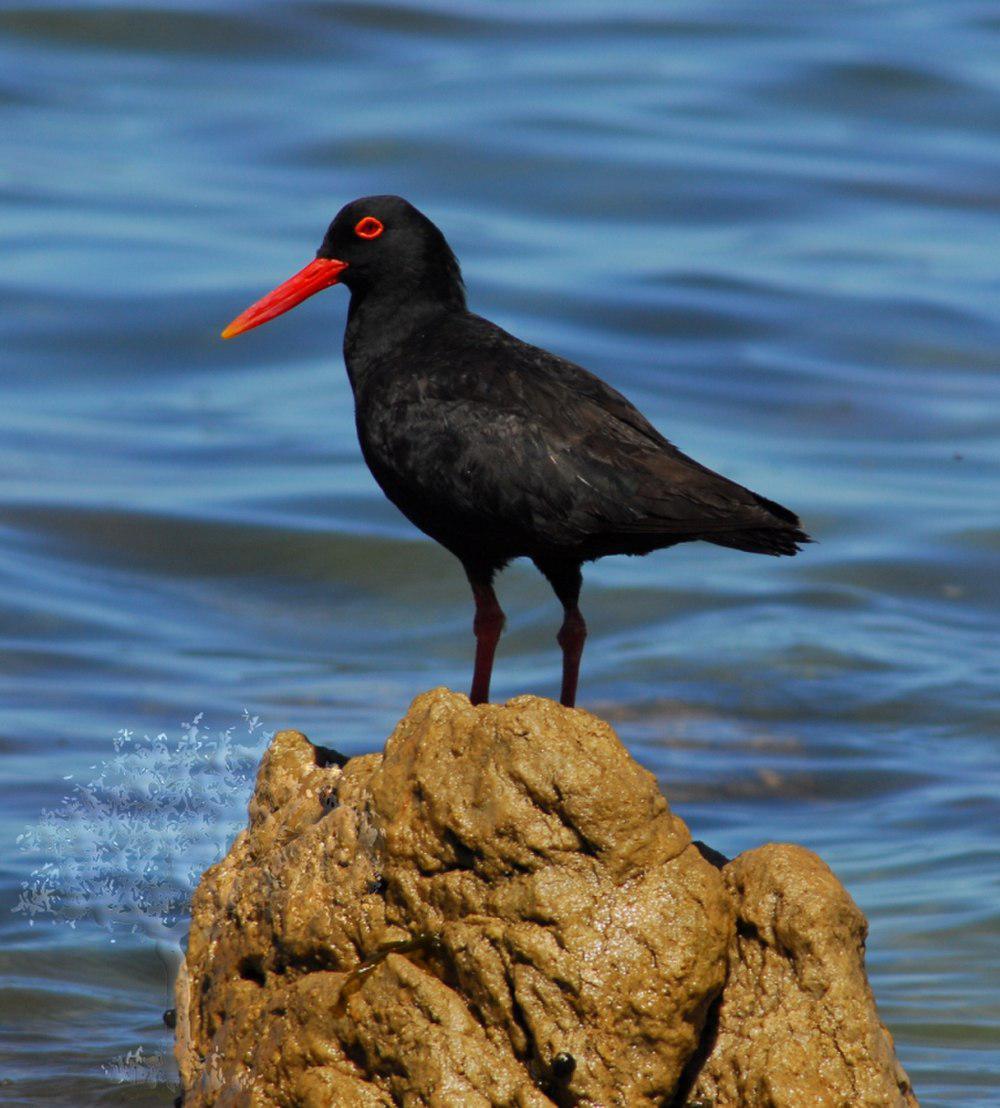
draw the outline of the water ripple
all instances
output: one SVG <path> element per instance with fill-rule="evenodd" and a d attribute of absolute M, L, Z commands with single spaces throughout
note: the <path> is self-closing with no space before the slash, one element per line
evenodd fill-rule
<path fill-rule="evenodd" d="M 239 722 L 243 708 L 354 753 L 378 744 L 419 689 L 468 680 L 471 611 L 464 581 L 449 556 L 420 538 L 378 493 L 359 458 L 339 350 L 346 303 L 335 289 L 240 343 L 220 344 L 217 330 L 250 300 L 310 258 L 332 213 L 352 195 L 399 190 L 442 224 L 462 259 L 473 305 L 520 335 L 588 364 L 636 400 L 668 436 L 708 464 L 795 507 L 819 542 L 793 562 L 694 546 L 590 567 L 584 597 L 590 628 L 583 702 L 611 719 L 701 838 L 732 854 L 768 838 L 802 841 L 828 858 L 872 921 L 869 960 L 880 1007 L 925 1105 L 991 1104 L 996 1084 L 996 910 L 983 889 L 998 822 L 996 740 L 1000 734 L 997 317 L 998 18 L 987 0 L 790 7 L 772 2 L 473 4 L 460 0 L 236 5 L 171 2 L 19 4 L 0 13 L 1 198 L 4 400 L 0 415 L 0 654 L 5 842 L 13 839 L 110 750 L 118 729 L 169 731 L 201 710 L 220 728 Z M 168 969 L 151 946 L 84 927 L 38 925 L 1 913 L 0 1004 L 6 1090 L 24 1103 L 166 1102 L 167 1086 L 121 1088 L 107 1067 L 130 1052 L 167 1053 Z M 497 665 L 497 695 L 556 691 L 558 606 L 531 568 L 513 565 L 500 584 L 510 621 Z M 13 907 L 31 864 L 13 845 L 5 853 L 0 900 Z"/>

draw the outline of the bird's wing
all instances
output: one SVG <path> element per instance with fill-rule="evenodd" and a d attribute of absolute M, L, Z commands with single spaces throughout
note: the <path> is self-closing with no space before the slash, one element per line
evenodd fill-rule
<path fill-rule="evenodd" d="M 435 399 L 436 431 L 452 444 L 454 487 L 489 516 L 529 521 L 540 539 L 560 546 L 612 535 L 708 536 L 746 529 L 797 526 L 794 514 L 697 463 L 673 446 L 625 397 L 582 367 L 524 343 L 477 316 L 471 318 L 476 332 L 455 345 L 468 352 L 468 365 L 450 366 L 446 392 Z"/>

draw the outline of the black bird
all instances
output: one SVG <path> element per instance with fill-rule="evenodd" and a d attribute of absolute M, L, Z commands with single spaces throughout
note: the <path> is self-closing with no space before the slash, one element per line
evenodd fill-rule
<path fill-rule="evenodd" d="M 365 460 L 387 497 L 417 526 L 461 560 L 474 594 L 476 651 L 470 700 L 487 702 L 495 649 L 506 619 L 492 587 L 496 573 L 514 558 L 528 556 L 550 583 L 565 612 L 557 639 L 563 654 L 561 701 L 574 706 L 586 626 L 578 606 L 582 563 L 610 554 L 641 554 L 695 539 L 763 555 L 794 555 L 808 539 L 792 511 L 717 474 L 679 451 L 621 394 L 578 365 L 522 341 L 468 310 L 459 264 L 439 228 L 401 197 L 383 194 L 347 203 L 330 225 L 315 260 L 239 316 L 222 334 L 226 339 L 272 319 L 322 289 L 343 282 L 351 292 L 343 353 L 355 398 L 357 431 Z"/>

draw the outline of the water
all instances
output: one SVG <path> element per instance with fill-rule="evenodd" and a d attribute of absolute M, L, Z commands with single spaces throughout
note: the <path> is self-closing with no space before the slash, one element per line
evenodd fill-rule
<path fill-rule="evenodd" d="M 4 4 L 0 66 L 3 404 L 0 413 L 0 694 L 2 705 L 0 1096 L 9 1104 L 170 1104 L 156 1055 L 167 1051 L 168 968 L 149 939 L 10 912 L 37 862 L 12 842 L 108 758 L 118 730 L 173 734 L 197 712 L 259 751 L 264 729 L 290 725 L 351 753 L 376 748 L 417 691 L 469 681 L 471 604 L 457 563 L 414 531 L 378 493 L 359 456 L 339 349 L 347 296 L 334 289 L 248 337 L 222 344 L 217 331 L 241 308 L 311 258 L 328 220 L 345 200 L 370 192 L 404 193 L 443 226 L 463 263 L 473 308 L 607 376 L 686 451 L 798 511 L 819 542 L 792 562 L 697 546 L 590 567 L 583 600 L 591 628 L 580 702 L 612 719 L 699 837 L 731 854 L 769 839 L 802 841 L 832 864 L 871 920 L 868 969 L 901 1057 L 926 1105 L 996 1103 L 996 883 L 998 668 L 998 156 L 1000 18 L 987 0 L 857 3 L 464 2 L 225 4 Z M 515 565 L 500 582 L 510 622 L 498 659 L 495 695 L 557 691 L 557 605 L 530 566 Z M 238 804 L 216 830 L 220 844 L 241 820 Z M 244 707 L 266 727 L 242 729 Z"/>

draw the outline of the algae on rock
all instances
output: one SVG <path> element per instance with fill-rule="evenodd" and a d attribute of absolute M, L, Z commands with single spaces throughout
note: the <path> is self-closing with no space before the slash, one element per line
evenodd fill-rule
<path fill-rule="evenodd" d="M 820 861 L 801 848 L 768 846 L 717 869 L 672 813 L 651 775 L 633 760 L 606 723 L 587 713 L 531 696 L 474 708 L 464 696 L 440 689 L 419 696 L 382 752 L 345 761 L 293 731 L 277 733 L 261 764 L 247 827 L 195 892 L 187 957 L 177 987 L 177 1053 L 187 1106 L 467 1105 L 667 1105 L 673 1099 L 717 1105 L 914 1104 L 864 979 L 860 913 Z M 794 1100 L 829 1081 L 831 1100 Z M 761 983 L 785 1006 L 770 1012 L 761 1002 Z"/>

